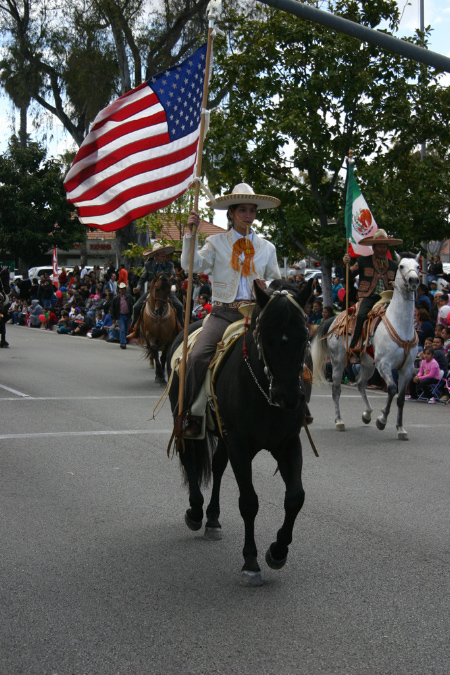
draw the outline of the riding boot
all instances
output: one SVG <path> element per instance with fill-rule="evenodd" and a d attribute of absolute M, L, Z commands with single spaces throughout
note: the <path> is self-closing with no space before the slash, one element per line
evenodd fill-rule
<path fill-rule="evenodd" d="M 133 325 L 129 334 L 125 335 L 127 340 L 131 339 L 135 339 L 137 336 L 136 327 L 137 326 Z"/>

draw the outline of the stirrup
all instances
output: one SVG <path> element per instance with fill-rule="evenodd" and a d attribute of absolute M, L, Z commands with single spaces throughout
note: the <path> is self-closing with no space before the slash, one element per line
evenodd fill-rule
<path fill-rule="evenodd" d="M 361 361 L 361 354 L 354 348 L 349 348 L 349 362 L 353 365 L 359 364 Z"/>

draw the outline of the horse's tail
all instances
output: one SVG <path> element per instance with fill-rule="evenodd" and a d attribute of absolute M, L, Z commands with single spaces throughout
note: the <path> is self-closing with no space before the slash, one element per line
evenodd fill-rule
<path fill-rule="evenodd" d="M 190 453 L 194 469 L 199 487 L 203 486 L 207 487 L 210 481 L 212 473 L 212 457 L 217 446 L 217 437 L 207 430 L 205 438 L 201 440 L 189 440 L 185 439 L 185 452 Z M 181 460 L 180 465 L 183 473 L 185 486 L 189 484 L 188 477 Z M 180 452 L 184 451 L 180 447 Z"/>
<path fill-rule="evenodd" d="M 311 352 L 313 363 L 313 377 L 314 385 L 318 386 L 322 386 L 326 384 L 325 373 L 325 367 L 329 352 L 327 341 L 326 339 L 322 339 L 329 331 L 336 317 L 331 317 L 320 324 L 312 340 Z"/>

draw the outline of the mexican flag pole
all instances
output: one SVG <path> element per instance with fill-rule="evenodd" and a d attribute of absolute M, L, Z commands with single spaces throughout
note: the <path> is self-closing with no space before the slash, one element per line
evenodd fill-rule
<path fill-rule="evenodd" d="M 346 195 L 345 218 L 347 244 L 346 249 L 347 254 L 354 258 L 372 253 L 372 248 L 367 246 L 360 246 L 358 242 L 363 238 L 371 236 L 378 228 L 375 220 L 355 180 L 353 169 L 354 162 L 353 157 L 353 151 L 349 149 L 349 156 L 347 160 L 347 190 Z M 349 265 L 347 262 L 346 267 L 346 315 L 348 316 Z M 346 357 L 348 361 L 348 319 L 346 322 Z"/>

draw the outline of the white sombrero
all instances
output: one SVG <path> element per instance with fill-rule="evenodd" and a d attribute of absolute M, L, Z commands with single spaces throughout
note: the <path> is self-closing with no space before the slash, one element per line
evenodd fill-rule
<path fill-rule="evenodd" d="M 224 196 L 215 198 L 207 203 L 207 206 L 219 210 L 226 210 L 232 206 L 240 204 L 255 204 L 258 210 L 273 208 L 278 207 L 281 203 L 279 199 L 271 196 L 255 194 L 252 188 L 248 184 L 242 183 L 234 186 L 232 193 Z"/>

